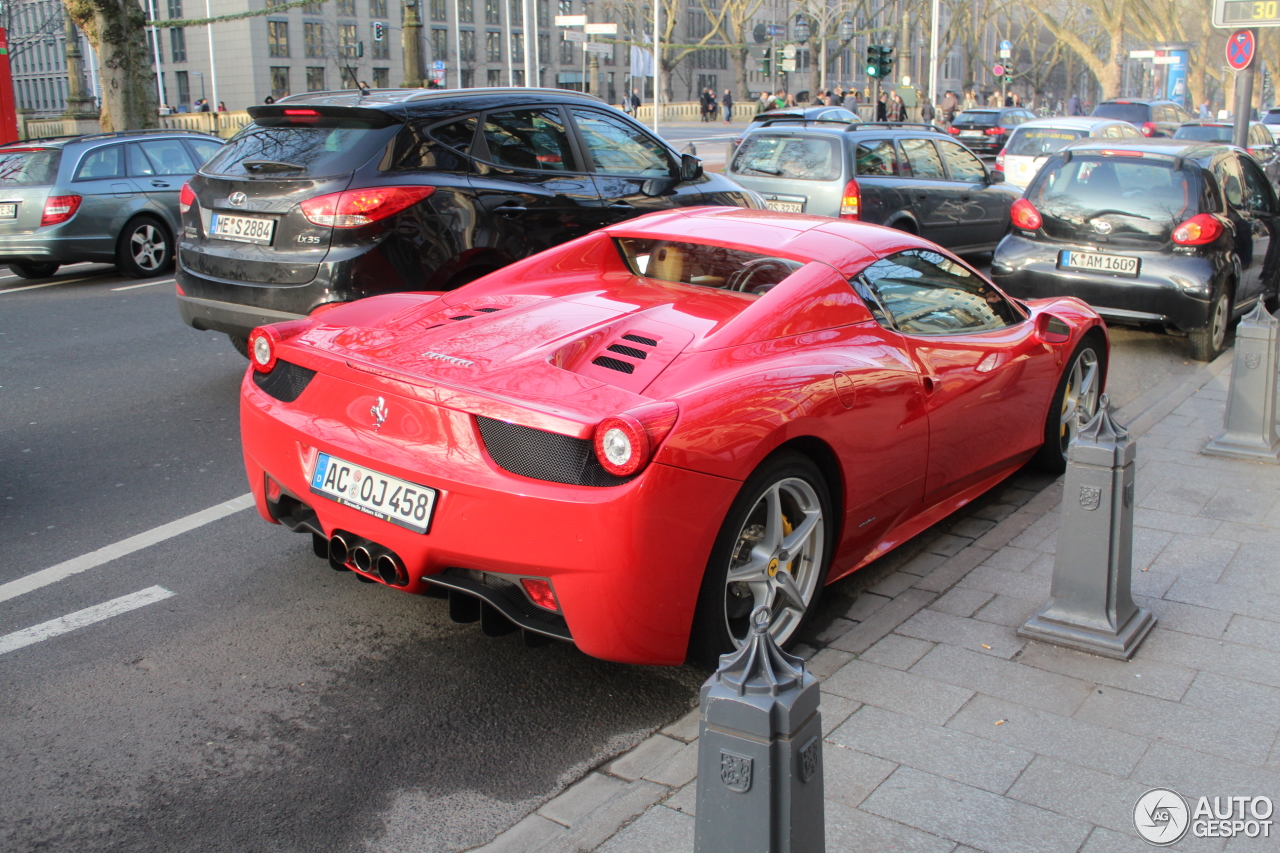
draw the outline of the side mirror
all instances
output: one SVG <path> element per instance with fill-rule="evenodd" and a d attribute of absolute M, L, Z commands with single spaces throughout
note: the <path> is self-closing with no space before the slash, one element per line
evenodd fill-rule
<path fill-rule="evenodd" d="M 701 159 L 689 154 L 682 154 L 679 175 L 680 181 L 692 181 L 700 179 L 704 173 Z"/>
<path fill-rule="evenodd" d="M 1036 317 L 1035 326 L 1038 337 L 1045 343 L 1056 345 L 1069 342 L 1071 338 L 1071 327 L 1063 320 L 1051 314 L 1043 313 Z"/>
<path fill-rule="evenodd" d="M 988 172 L 988 183 L 991 184 L 1003 183 L 1006 179 L 1005 173 L 1002 171 L 995 171 L 993 170 Z"/>

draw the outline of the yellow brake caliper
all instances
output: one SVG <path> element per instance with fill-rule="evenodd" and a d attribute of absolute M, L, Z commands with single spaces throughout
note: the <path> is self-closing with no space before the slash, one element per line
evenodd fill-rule
<path fill-rule="evenodd" d="M 780 565 L 780 561 L 776 558 L 771 560 L 768 569 L 768 574 L 771 578 L 777 575 Z M 784 515 L 783 524 L 784 538 L 792 533 L 795 528 Z M 794 575 L 794 559 L 785 566 L 788 572 Z"/>

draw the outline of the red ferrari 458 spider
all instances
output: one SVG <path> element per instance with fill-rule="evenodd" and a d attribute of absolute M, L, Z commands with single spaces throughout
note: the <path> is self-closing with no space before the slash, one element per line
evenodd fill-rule
<path fill-rule="evenodd" d="M 250 337 L 252 363 L 242 386 L 242 434 L 248 476 L 262 517 L 313 535 L 315 550 L 335 568 L 409 592 L 445 596 L 454 619 L 480 622 L 488 634 L 524 628 L 526 638 L 559 637 L 600 658 L 653 665 L 712 659 L 747 638 L 752 609 L 770 607 L 773 634 L 782 644 L 796 637 L 825 585 L 845 576 L 964 505 L 1031 459 L 1060 471 L 1080 414 L 1093 414 L 1105 380 L 1109 341 L 1099 315 L 1072 297 L 1018 303 L 949 253 L 913 235 L 856 222 L 751 210 L 700 208 L 656 213 L 618 224 L 519 262 L 450 293 L 391 294 L 351 303 L 305 320 L 260 327 Z"/>

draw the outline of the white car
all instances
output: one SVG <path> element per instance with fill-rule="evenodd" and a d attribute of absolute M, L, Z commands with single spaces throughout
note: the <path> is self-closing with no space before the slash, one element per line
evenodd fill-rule
<path fill-rule="evenodd" d="M 1280 107 L 1273 107 L 1266 112 L 1262 118 L 1262 122 L 1271 133 L 1273 138 L 1276 142 L 1280 142 Z"/>
<path fill-rule="evenodd" d="M 1018 125 L 1004 148 L 996 158 L 995 170 L 1004 172 L 1006 182 L 1016 187 L 1027 187 L 1046 160 L 1054 153 L 1074 141 L 1087 138 L 1142 138 L 1142 134 L 1130 123 L 1113 119 L 1075 116 L 1062 116 L 1031 120 Z"/>

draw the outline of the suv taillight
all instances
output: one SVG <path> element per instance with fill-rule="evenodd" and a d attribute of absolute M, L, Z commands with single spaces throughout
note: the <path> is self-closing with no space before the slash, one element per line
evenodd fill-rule
<path fill-rule="evenodd" d="M 1013 201 L 1010 211 L 1011 221 L 1014 227 L 1024 230 L 1034 231 L 1039 229 L 1043 223 L 1042 216 L 1030 202 L 1022 198 Z"/>
<path fill-rule="evenodd" d="M 860 215 L 860 189 L 856 179 L 850 179 L 843 190 L 839 215 L 841 219 L 858 220 Z"/>
<path fill-rule="evenodd" d="M 996 126 L 998 127 L 990 127 L 985 130 L 986 135 L 997 136 L 1002 135 L 1006 132 L 1004 128 Z"/>
<path fill-rule="evenodd" d="M 1191 246 L 1206 245 L 1215 241 L 1223 234 L 1224 230 L 1222 223 L 1218 218 L 1210 214 L 1198 214 L 1178 225 L 1172 232 L 1172 241 L 1180 245 Z"/>
<path fill-rule="evenodd" d="M 1000 172 L 1004 172 L 1005 155 L 1008 147 L 1000 149 L 1002 150 L 996 155 L 993 171 Z"/>
<path fill-rule="evenodd" d="M 71 219 L 75 214 L 82 201 L 82 197 L 78 195 L 65 195 L 61 196 L 50 196 L 46 201 L 44 206 L 40 225 L 44 226 L 63 223 Z"/>
<path fill-rule="evenodd" d="M 1145 122 L 1140 126 L 1140 130 L 1143 135 L 1150 137 L 1155 135 L 1157 129 L 1155 124 L 1152 122 Z"/>
<path fill-rule="evenodd" d="M 356 189 L 323 195 L 301 202 L 300 207 L 305 218 L 312 224 L 337 228 L 355 228 L 371 224 L 393 215 L 430 196 L 435 188 L 431 186 L 394 186 Z"/>
<path fill-rule="evenodd" d="M 952 135 L 959 135 L 960 129 L 953 125 L 948 128 L 948 133 Z"/>
<path fill-rule="evenodd" d="M 191 187 L 189 182 L 185 182 L 180 190 L 179 201 L 179 207 L 180 213 L 187 213 L 196 202 L 196 196 Z"/>

